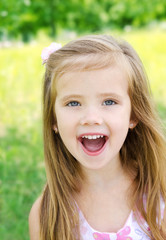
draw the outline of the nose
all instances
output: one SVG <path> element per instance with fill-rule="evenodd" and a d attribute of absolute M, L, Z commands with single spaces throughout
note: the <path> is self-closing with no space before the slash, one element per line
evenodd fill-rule
<path fill-rule="evenodd" d="M 85 110 L 81 118 L 80 123 L 82 125 L 100 125 L 104 122 L 103 121 L 102 115 L 99 110 L 93 108 L 89 108 Z"/>

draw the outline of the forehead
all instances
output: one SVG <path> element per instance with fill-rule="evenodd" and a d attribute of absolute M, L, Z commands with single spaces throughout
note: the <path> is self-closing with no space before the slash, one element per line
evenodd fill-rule
<path fill-rule="evenodd" d="M 126 73 L 123 69 L 118 67 L 119 66 L 114 65 L 114 66 L 107 68 L 98 70 L 88 71 L 83 71 L 69 72 L 62 75 L 56 82 L 56 88 L 57 96 L 60 95 L 64 95 L 68 93 L 74 93 L 72 94 L 79 93 L 83 93 L 85 94 L 105 92 L 105 93 L 110 92 L 110 91 L 115 93 L 116 94 L 122 94 L 122 95 L 128 92 L 128 79 Z"/>
<path fill-rule="evenodd" d="M 130 89 L 132 85 L 132 75 L 131 66 L 129 62 L 126 58 L 124 54 L 120 53 L 98 54 L 93 54 L 78 55 L 77 58 L 73 56 L 63 58 L 58 60 L 57 64 L 55 64 L 55 68 L 52 75 L 51 86 L 51 95 L 54 103 L 56 98 L 59 93 L 61 86 L 61 90 L 67 89 L 66 87 L 73 86 L 79 90 L 81 90 L 81 84 L 85 84 L 90 87 L 90 81 L 87 79 L 92 79 L 94 83 L 92 89 L 96 85 L 95 78 L 96 80 L 95 73 L 97 77 L 99 72 L 104 72 L 108 77 L 109 73 L 108 69 L 118 68 L 121 73 L 128 81 L 128 90 L 130 95 Z M 105 83 L 107 78 L 104 80 L 104 74 L 101 74 L 99 83 L 97 85 L 99 87 L 103 80 Z M 104 85 L 108 87 L 108 83 Z"/>

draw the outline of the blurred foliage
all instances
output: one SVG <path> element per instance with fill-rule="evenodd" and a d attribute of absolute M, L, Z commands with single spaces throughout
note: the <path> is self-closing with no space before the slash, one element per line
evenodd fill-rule
<path fill-rule="evenodd" d="M 28 227 L 28 216 L 32 203 L 42 190 L 46 180 L 44 170 L 42 135 L 41 110 L 41 99 L 42 77 L 44 69 L 40 59 L 41 46 L 36 46 L 27 45 L 14 48 L 2 48 L 0 52 L 0 57 L 4 60 L 0 62 L 0 110 L 1 114 L 0 121 L 0 239 L 7 240 L 29 240 Z"/>
<path fill-rule="evenodd" d="M 1 0 L 0 5 L 0 40 L 6 39 L 17 39 L 21 36 L 24 41 L 29 41 L 32 37 L 36 35 L 39 29 L 45 30 L 50 36 L 54 37 L 60 29 L 74 30 L 78 33 L 85 31 L 94 32 L 99 31 L 104 28 L 105 29 L 123 28 L 129 25 L 135 27 L 139 27 L 144 26 L 154 21 L 162 21 L 166 20 L 166 1 L 164 0 L 123 0 L 49 0 L 9 0 L 11 1 Z"/>

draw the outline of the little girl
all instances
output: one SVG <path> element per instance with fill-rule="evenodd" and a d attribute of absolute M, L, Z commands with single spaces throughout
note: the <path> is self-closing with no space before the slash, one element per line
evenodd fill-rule
<path fill-rule="evenodd" d="M 44 86 L 44 105 L 43 109 L 45 162 L 47 177 L 47 183 L 42 194 L 34 204 L 30 213 L 29 220 L 31 240 L 139 240 L 166 240 L 166 213 L 165 209 L 166 195 L 165 167 L 166 163 L 166 147 L 164 138 L 149 92 L 146 76 L 141 61 L 136 53 L 130 45 L 123 41 L 119 41 L 109 36 L 95 35 L 81 38 L 71 42 L 62 47 L 55 43 L 45 49 L 42 55 L 46 68 Z"/>

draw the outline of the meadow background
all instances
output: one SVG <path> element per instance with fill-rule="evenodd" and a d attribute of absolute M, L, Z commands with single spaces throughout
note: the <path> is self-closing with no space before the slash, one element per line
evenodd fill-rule
<path fill-rule="evenodd" d="M 155 3 L 149 2 L 145 9 L 141 8 L 139 4 L 143 4 L 141 0 L 135 1 L 138 5 L 132 5 L 130 0 L 125 0 L 120 4 L 119 0 L 109 1 L 105 0 L 96 2 L 92 0 L 79 2 L 72 0 L 71 4 L 65 5 L 66 1 L 62 1 L 56 5 L 57 2 L 53 0 L 53 7 L 57 7 L 59 15 L 51 15 L 50 1 L 37 0 L 32 3 L 31 1 L 10 1 L 2 0 L 2 4 L 0 7 L 0 17 L 4 18 L 0 23 L 0 239 L 7 240 L 28 240 L 28 214 L 33 203 L 42 190 L 46 181 L 44 167 L 42 133 L 42 85 L 44 70 L 40 56 L 43 48 L 47 46 L 53 41 L 57 41 L 64 44 L 69 40 L 86 33 L 103 33 L 112 34 L 125 39 L 130 42 L 139 54 L 143 62 L 150 81 L 153 97 L 164 127 L 166 127 L 166 69 L 165 65 L 166 61 L 166 8 L 165 1 L 151 0 Z M 76 9 L 81 10 L 85 14 L 83 19 L 76 14 Z M 43 15 L 43 19 L 39 24 L 37 20 L 39 13 Z M 33 17 L 38 5 L 38 11 L 35 18 Z M 112 20 L 108 17 L 111 11 Z M 19 21 L 16 20 L 19 12 Z M 119 19 L 116 15 L 112 13 L 118 13 Z M 129 9 L 130 4 L 134 9 Z M 48 11 L 46 15 L 46 5 Z M 153 11 L 152 6 L 156 6 Z M 149 16 L 147 13 L 147 8 L 149 11 Z M 13 8 L 15 2 L 17 5 Z"/>

